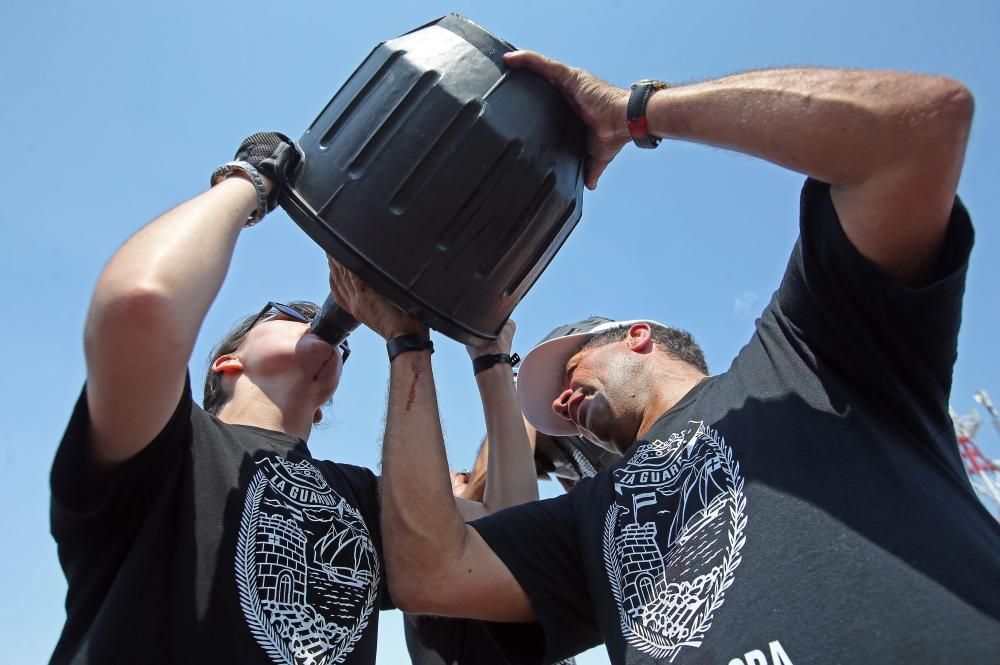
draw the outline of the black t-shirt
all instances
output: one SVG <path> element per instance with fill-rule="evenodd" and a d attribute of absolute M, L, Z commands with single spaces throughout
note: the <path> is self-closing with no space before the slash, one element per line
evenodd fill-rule
<path fill-rule="evenodd" d="M 407 646 L 413 665 L 510 665 L 508 661 L 494 641 L 489 631 L 483 623 L 478 621 L 429 616 L 424 616 L 405 614 L 404 619 L 404 633 Z"/>
<path fill-rule="evenodd" d="M 702 382 L 657 421 L 645 439 L 637 441 L 614 468 L 582 482 L 567 496 L 509 509 L 473 523 L 528 593 L 544 632 L 548 658 L 603 640 L 613 663 L 689 662 L 739 665 L 827 663 L 994 663 L 1000 650 L 1000 527 L 978 501 L 963 470 L 947 408 L 972 231 L 966 210 L 956 201 L 940 262 L 938 279 L 924 289 L 909 289 L 892 282 L 858 252 L 844 235 L 825 184 L 809 180 L 803 191 L 800 237 L 781 285 L 759 320 L 754 335 L 727 372 Z M 538 655 L 505 643 L 514 661 L 536 663 Z"/>
<path fill-rule="evenodd" d="M 536 650 L 541 648 L 542 640 L 537 624 L 494 624 L 472 620 L 419 615 L 404 614 L 404 632 L 407 646 L 413 665 L 517 665 L 517 661 L 508 660 L 502 649 L 497 644 L 494 636 L 505 642 L 516 641 L 521 644 L 533 644 Z M 550 665 L 576 665 L 574 657 L 566 657 Z"/>
<path fill-rule="evenodd" d="M 504 630 L 504 641 L 515 640 L 522 644 L 534 643 L 536 649 L 541 648 L 541 636 L 535 626 L 497 625 L 490 626 L 480 621 L 444 617 L 404 614 L 404 633 L 408 651 L 413 665 L 512 665 L 496 642 L 492 634 Z M 558 478 L 576 482 L 583 478 L 595 476 L 599 469 L 608 467 L 621 456 L 600 448 L 579 436 L 564 436 L 558 437 L 542 436 L 536 441 L 535 462 L 540 478 L 547 478 L 550 472 Z M 560 660 L 552 665 L 575 665 L 575 659 L 571 656 Z"/>
<path fill-rule="evenodd" d="M 378 522 L 377 478 L 367 469 L 313 459 L 304 441 L 284 434 L 246 426 L 225 424 L 193 404 L 188 384 L 178 407 L 163 431 L 138 455 L 105 474 L 95 471 L 89 461 L 86 392 L 81 396 L 57 453 L 52 472 L 51 528 L 68 583 L 66 623 L 52 658 L 52 663 L 375 663 L 378 610 L 388 606 Z"/>

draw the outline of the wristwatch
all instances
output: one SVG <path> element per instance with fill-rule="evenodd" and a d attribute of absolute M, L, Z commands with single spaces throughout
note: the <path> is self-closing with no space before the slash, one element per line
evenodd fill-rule
<path fill-rule="evenodd" d="M 433 343 L 429 338 L 415 334 L 406 334 L 389 339 L 386 344 L 390 363 L 399 355 L 403 353 L 428 350 L 432 353 L 434 352 L 434 347 Z"/>
<path fill-rule="evenodd" d="M 646 109 L 650 96 L 656 91 L 670 87 L 666 82 L 648 79 L 636 81 L 632 86 L 628 103 L 626 117 L 628 129 L 635 145 L 641 148 L 651 149 L 657 147 L 661 139 L 649 133 L 646 115 Z"/>

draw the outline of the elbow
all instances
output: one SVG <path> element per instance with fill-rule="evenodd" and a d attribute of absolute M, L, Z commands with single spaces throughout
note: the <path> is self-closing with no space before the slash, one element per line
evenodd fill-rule
<path fill-rule="evenodd" d="M 388 580 L 388 588 L 394 604 L 401 612 L 416 614 L 433 613 L 432 592 L 431 586 L 422 582 L 425 576 L 412 574 L 404 575 L 396 575 L 389 573 Z"/>
<path fill-rule="evenodd" d="M 419 601 L 419 597 L 412 592 L 409 585 L 390 584 L 389 587 L 394 606 L 402 612 L 412 614 L 419 614 L 425 612 L 422 605 Z"/>
<path fill-rule="evenodd" d="M 101 278 L 111 283 L 99 283 L 90 306 L 85 326 L 84 341 L 88 355 L 99 345 L 116 344 L 126 337 L 148 336 L 150 342 L 155 341 L 162 346 L 170 343 L 171 332 L 176 326 L 176 317 L 171 315 L 171 301 L 167 289 L 154 283 L 135 283 L 123 285 Z"/>
<path fill-rule="evenodd" d="M 957 150 L 964 154 L 964 148 L 968 138 L 974 113 L 974 99 L 970 90 L 960 82 L 950 78 L 934 77 L 932 85 L 934 89 L 930 97 L 931 101 L 927 117 L 935 129 L 925 133 L 939 149 Z"/>
<path fill-rule="evenodd" d="M 893 117 L 892 128 L 886 126 L 882 134 L 889 141 L 883 144 L 885 157 L 872 170 L 869 176 L 884 175 L 903 176 L 909 181 L 926 183 L 940 181 L 943 176 L 946 182 L 956 181 L 961 169 L 970 132 L 974 109 L 974 101 L 971 91 L 961 83 L 953 79 L 931 76 L 916 76 L 908 81 L 914 95 L 912 102 Z"/>
<path fill-rule="evenodd" d="M 938 106 L 941 110 L 942 116 L 946 118 L 948 122 L 964 135 L 968 134 L 974 113 L 974 99 L 972 93 L 964 84 L 952 79 L 944 79 L 942 84 L 943 90 Z"/>
<path fill-rule="evenodd" d="M 420 556 L 417 547 L 388 547 L 385 551 L 385 567 L 389 592 L 397 608 L 404 612 L 420 614 L 440 614 L 446 612 L 455 599 L 453 594 L 466 585 L 455 582 L 463 577 L 456 572 L 464 569 L 459 562 L 461 556 L 451 556 L 448 550 L 439 548 L 425 556 Z"/>

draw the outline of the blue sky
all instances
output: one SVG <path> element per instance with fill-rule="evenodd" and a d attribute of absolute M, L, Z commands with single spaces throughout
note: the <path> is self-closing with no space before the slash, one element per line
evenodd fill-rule
<path fill-rule="evenodd" d="M 999 4 L 983 1 L 837 2 L 650 2 L 558 2 L 264 2 L 161 3 L 6 0 L 0 8 L 0 127 L 3 131 L 0 286 L 7 316 L 0 337 L 6 356 L 0 386 L 5 443 L 0 449 L 0 501 L 5 545 L 0 552 L 0 627 L 7 663 L 45 663 L 61 627 L 65 587 L 48 530 L 47 469 L 84 377 L 81 329 L 91 289 L 104 262 L 121 242 L 152 217 L 204 189 L 213 167 L 230 158 L 243 135 L 275 128 L 297 137 L 374 45 L 452 10 L 466 15 L 516 45 L 534 48 L 622 85 L 647 76 L 680 83 L 763 66 L 810 65 L 915 70 L 954 76 L 973 89 L 977 111 L 960 191 L 977 225 L 953 395 L 956 411 L 971 411 L 973 392 L 986 387 L 1000 401 L 997 288 L 1000 284 L 1000 207 L 995 194 L 1000 149 Z M 557 324 L 596 314 L 622 319 L 648 317 L 690 329 L 704 346 L 711 369 L 721 372 L 752 332 L 753 322 L 779 281 L 796 235 L 800 176 L 753 159 L 699 146 L 665 142 L 657 151 L 625 150 L 585 201 L 583 221 L 515 313 L 519 328 L 514 347 L 522 353 Z M 241 237 L 227 282 L 206 321 L 190 370 L 200 378 L 210 346 L 234 320 L 270 299 L 323 299 L 327 286 L 322 252 L 280 212 Z M 351 339 L 354 353 L 325 425 L 314 434 L 310 447 L 319 456 L 376 467 L 388 369 L 381 340 L 363 330 Z M 484 426 L 465 349 L 441 338 L 434 360 L 449 451 L 454 467 L 468 466 Z M 405 662 L 398 617 L 385 615 L 380 643 L 380 663 Z M 1000 457 L 1000 439 L 987 422 L 980 432 L 980 444 L 990 457 Z M 607 662 L 598 650 L 580 663 Z"/>

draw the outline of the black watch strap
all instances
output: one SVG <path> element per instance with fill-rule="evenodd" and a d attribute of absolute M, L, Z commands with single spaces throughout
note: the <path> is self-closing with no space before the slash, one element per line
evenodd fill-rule
<path fill-rule="evenodd" d="M 387 341 L 386 345 L 390 363 L 399 355 L 407 352 L 428 350 L 433 354 L 434 348 L 433 342 L 428 338 L 417 334 L 408 334 L 395 337 Z"/>
<path fill-rule="evenodd" d="M 497 364 L 508 364 L 515 368 L 522 358 L 516 353 L 510 355 L 506 353 L 501 353 L 497 354 L 489 354 L 477 357 L 473 361 L 474 376 L 492 367 Z"/>
<path fill-rule="evenodd" d="M 646 112 L 648 101 L 653 92 L 669 87 L 667 82 L 645 79 L 632 84 L 629 100 L 627 106 L 627 126 L 634 143 L 639 147 L 649 149 L 657 147 L 661 139 L 649 133 Z"/>

